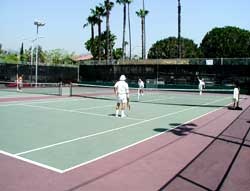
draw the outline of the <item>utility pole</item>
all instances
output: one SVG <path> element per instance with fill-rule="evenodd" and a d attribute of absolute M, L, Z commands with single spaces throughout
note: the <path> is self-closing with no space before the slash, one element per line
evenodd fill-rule
<path fill-rule="evenodd" d="M 39 39 L 38 35 L 39 27 L 41 27 L 45 25 L 45 23 L 38 21 L 34 21 L 34 25 L 38 26 L 37 27 L 36 34 L 37 47 L 36 50 L 36 63 L 35 78 L 35 83 L 37 88 L 38 74 L 38 46 L 39 48 L 38 43 L 38 37 Z"/>

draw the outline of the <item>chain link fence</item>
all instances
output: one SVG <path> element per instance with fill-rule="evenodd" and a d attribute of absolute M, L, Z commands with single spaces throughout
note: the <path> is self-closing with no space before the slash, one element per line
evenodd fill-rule
<path fill-rule="evenodd" d="M 68 66 L 58 66 L 42 65 L 38 65 L 37 80 L 39 82 L 62 82 L 66 83 L 73 82 L 77 82 L 79 78 L 78 73 L 79 75 L 79 69 L 78 67 Z M 0 81 L 15 81 L 16 79 L 16 75 L 23 75 L 24 77 L 24 81 L 27 82 L 35 82 L 36 75 L 35 77 L 36 66 L 35 65 L 23 64 L 8 64 L 0 63 Z"/>
<path fill-rule="evenodd" d="M 97 61 L 85 62 L 81 62 L 79 77 L 81 82 L 86 83 L 91 83 L 104 85 L 108 85 L 112 84 L 119 79 L 120 74 L 126 74 L 130 86 L 137 86 L 138 78 L 142 78 L 146 83 L 146 87 L 169 88 L 196 88 L 198 83 L 197 77 L 203 78 L 205 80 L 207 88 L 221 88 L 225 89 L 229 88 L 233 88 L 235 82 L 239 83 L 244 93 L 249 93 L 250 81 L 250 58 L 238 59 L 227 59 L 223 58 L 213 59 L 204 59 L 199 58 L 195 59 L 166 59 L 148 60 L 131 60 L 117 61 L 112 64 L 101 64 Z"/>

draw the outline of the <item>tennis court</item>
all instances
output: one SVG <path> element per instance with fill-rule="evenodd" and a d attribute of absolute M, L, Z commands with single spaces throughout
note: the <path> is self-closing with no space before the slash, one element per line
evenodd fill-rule
<path fill-rule="evenodd" d="M 66 95 L 61 96 L 49 95 L 39 95 L 22 92 L 8 91 L 0 91 L 0 116 L 1 120 L 0 137 L 0 145 L 1 155 L 7 157 L 11 160 L 21 161 L 21 164 L 35 166 L 43 171 L 61 174 L 69 174 L 79 170 L 83 167 L 87 167 L 120 153 L 133 149 L 152 140 L 155 140 L 162 135 L 186 125 L 186 130 L 191 131 L 198 126 L 193 122 L 205 117 L 213 116 L 215 112 L 225 111 L 232 101 L 232 94 L 227 94 L 205 93 L 201 96 L 196 92 L 154 91 L 150 90 L 146 90 L 144 95 L 138 102 L 136 91 L 131 90 L 130 101 L 131 109 L 126 111 L 127 117 L 122 118 L 114 116 L 116 103 L 112 89 L 104 88 L 97 93 L 93 87 L 84 89 L 84 95 L 78 86 L 76 93 L 72 93 L 73 90 L 66 86 L 62 90 Z M 109 162 L 103 166 L 113 166 Z M 67 96 L 70 91 L 72 96 Z M 125 156 L 120 160 L 125 160 Z"/>

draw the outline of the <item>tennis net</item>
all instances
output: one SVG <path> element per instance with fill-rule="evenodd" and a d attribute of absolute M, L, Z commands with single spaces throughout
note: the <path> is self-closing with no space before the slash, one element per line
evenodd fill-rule
<path fill-rule="evenodd" d="M 138 95 L 138 88 L 130 88 L 130 102 L 150 103 L 151 104 L 174 105 L 195 106 L 199 106 L 203 105 L 207 103 L 212 103 L 214 100 L 219 99 L 218 100 L 222 98 L 227 97 L 231 100 L 231 96 L 229 93 L 233 90 L 211 89 L 204 90 L 203 95 L 201 96 L 198 89 L 177 89 L 171 88 L 173 89 L 153 88 L 144 88 L 144 94 L 139 96 Z M 116 100 L 116 97 L 114 93 L 114 88 L 111 86 L 94 85 L 86 84 L 82 84 L 72 83 L 70 87 L 70 96 L 84 97 L 93 99 L 112 100 Z M 219 107 L 223 105 L 215 104 L 210 104 L 210 106 L 214 106 Z"/>
<path fill-rule="evenodd" d="M 35 94 L 54 95 L 62 96 L 62 87 L 61 83 L 26 83 L 26 82 L 19 84 L 21 88 L 19 90 L 16 82 L 10 82 L 0 81 L 0 91 L 20 92 L 24 93 Z"/>

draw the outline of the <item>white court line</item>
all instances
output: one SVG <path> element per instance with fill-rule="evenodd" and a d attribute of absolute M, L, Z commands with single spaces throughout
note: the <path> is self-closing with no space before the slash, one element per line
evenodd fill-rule
<path fill-rule="evenodd" d="M 72 109 L 74 110 L 69 110 L 65 109 L 55 108 L 43 106 L 37 106 L 25 104 L 19 104 L 22 106 L 37 108 L 49 110 L 59 111 L 73 113 L 84 114 L 88 115 L 99 116 L 109 118 L 114 118 L 114 116 L 109 115 L 105 114 L 101 114 L 88 112 L 79 111 Z M 137 118 L 125 117 L 127 118 L 123 118 L 126 119 L 136 120 L 138 121 L 145 120 L 141 118 Z"/>
<path fill-rule="evenodd" d="M 0 96 L 0 100 L 2 98 L 19 98 L 21 96 L 13 95 L 3 95 L 5 96 Z"/>
<path fill-rule="evenodd" d="M 142 103 L 150 103 L 151 102 L 165 100 L 174 99 L 174 97 L 167 97 L 169 98 L 155 99 L 147 100 L 143 101 L 143 98 L 140 98 L 140 101 L 137 102 Z"/>
<path fill-rule="evenodd" d="M 0 154 L 2 154 L 13 158 L 18 159 L 22 161 L 24 161 L 28 163 L 34 164 L 34 165 L 42 167 L 46 169 L 48 169 L 54 171 L 58 173 L 63 173 L 63 171 L 59 169 L 46 165 L 30 160 L 16 155 L 14 154 L 13 154 L 0 150 Z"/>
<path fill-rule="evenodd" d="M 36 103 L 34 104 L 39 103 L 51 103 L 55 102 L 74 101 L 88 101 L 85 98 L 81 99 L 64 98 L 59 98 L 61 99 L 56 98 L 53 100 L 52 101 L 51 98 L 47 98 L 50 99 L 51 100 L 45 101 L 44 100 L 40 101 L 42 100 L 27 101 L 29 102 L 25 101 L 15 101 L 14 103 L 6 104 L 1 104 L 0 102 L 0 107 L 9 106 L 16 106 L 21 105 L 25 103 L 29 104 Z"/>
<path fill-rule="evenodd" d="M 97 106 L 93 107 L 83 108 L 84 107 L 78 108 L 77 108 L 72 109 L 76 111 L 81 110 L 88 110 L 101 108 L 110 107 L 115 107 L 115 105 L 113 104 L 111 105 Z"/>

